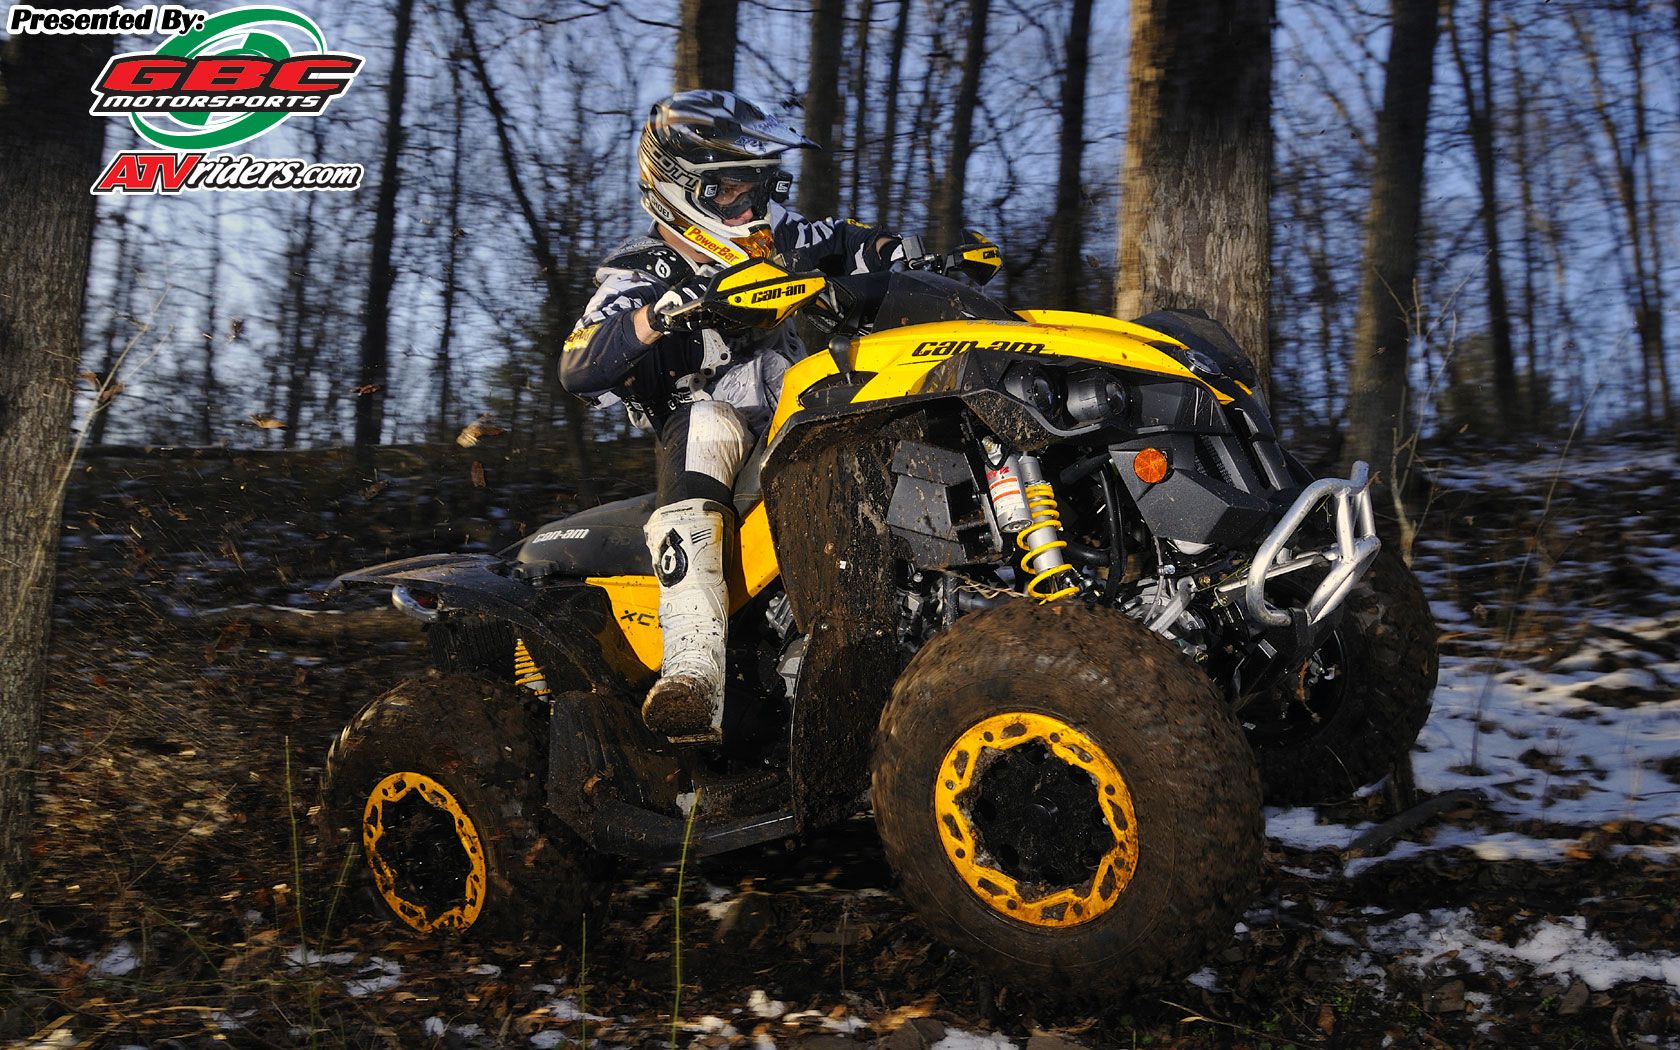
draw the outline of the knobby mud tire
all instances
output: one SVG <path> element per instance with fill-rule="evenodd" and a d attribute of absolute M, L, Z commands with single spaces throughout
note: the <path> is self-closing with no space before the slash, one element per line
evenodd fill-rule
<path fill-rule="evenodd" d="M 1068 601 L 1046 605 L 1015 601 L 965 617 L 919 652 L 898 682 L 881 719 L 873 765 L 873 800 L 881 837 L 905 896 L 939 939 L 963 951 L 1005 983 L 1067 1005 L 1141 989 L 1184 976 L 1225 943 L 1257 888 L 1264 840 L 1260 784 L 1252 750 L 1213 684 L 1166 640 L 1118 612 Z M 931 804 L 943 757 L 966 729 L 1003 712 L 1037 712 L 1075 727 L 1108 754 L 1132 794 L 1138 838 L 1136 869 L 1111 907 L 1082 924 L 1057 928 L 1029 925 L 998 912 L 970 889 L 946 854 Z"/>
<path fill-rule="evenodd" d="M 1310 804 L 1345 798 L 1382 778 L 1410 751 L 1428 717 L 1438 674 L 1437 627 L 1418 579 L 1399 558 L 1384 549 L 1347 601 L 1337 632 L 1342 644 L 1345 682 L 1340 703 L 1322 729 L 1308 738 L 1256 748 L 1268 805 Z"/>
<path fill-rule="evenodd" d="M 413 930 L 378 892 L 367 858 L 361 855 L 364 806 L 375 786 L 393 772 L 414 772 L 433 779 L 456 799 L 482 841 L 486 874 L 482 909 L 466 930 L 438 930 L 484 940 L 538 939 L 549 944 L 577 944 L 586 921 L 592 929 L 602 924 L 610 888 L 611 861 L 591 850 L 547 811 L 542 783 L 546 760 L 546 720 L 528 708 L 529 695 L 512 685 L 478 677 L 434 672 L 404 682 L 366 706 L 346 726 L 328 752 L 316 825 L 322 850 L 338 865 L 352 847 L 358 852 L 351 865 L 352 884 L 382 915 Z"/>

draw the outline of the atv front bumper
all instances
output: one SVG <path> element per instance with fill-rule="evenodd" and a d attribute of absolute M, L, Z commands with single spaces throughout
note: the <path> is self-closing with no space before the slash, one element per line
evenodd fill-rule
<path fill-rule="evenodd" d="M 1245 577 L 1225 584 L 1223 588 L 1238 592 L 1237 600 L 1253 621 L 1273 627 L 1287 627 L 1296 621 L 1291 612 L 1304 614 L 1307 626 L 1314 627 L 1331 619 L 1368 568 L 1382 546 L 1375 533 L 1368 465 L 1361 461 L 1354 464 L 1350 479 L 1324 478 L 1309 484 L 1300 494 L 1257 549 Z M 1282 575 L 1325 564 L 1331 567 L 1303 608 L 1289 609 L 1273 605 L 1266 594 L 1267 582 Z M 1335 542 L 1318 549 L 1301 550 L 1290 547 L 1295 536 L 1321 506 L 1328 504 L 1336 535 Z"/>

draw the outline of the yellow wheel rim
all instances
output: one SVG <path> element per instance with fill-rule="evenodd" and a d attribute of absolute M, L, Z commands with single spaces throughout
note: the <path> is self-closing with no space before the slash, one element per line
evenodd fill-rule
<path fill-rule="evenodd" d="M 362 835 L 364 851 L 379 894 L 398 917 L 417 932 L 428 933 L 440 929 L 466 930 L 473 925 L 483 908 L 486 880 L 485 854 L 478 830 L 451 792 L 431 778 L 421 773 L 404 771 L 387 775 L 371 790 L 364 808 Z M 397 873 L 387 852 L 386 810 L 412 796 L 447 817 L 467 861 L 467 869 L 459 897 L 446 907 L 413 899 L 413 889 L 399 886 Z"/>
<path fill-rule="evenodd" d="M 1077 926 L 1102 916 L 1120 898 L 1136 870 L 1140 844 L 1132 796 L 1118 767 L 1089 736 L 1058 718 L 1033 712 L 1006 712 L 976 723 L 959 736 L 942 759 L 933 791 L 933 806 L 941 843 L 953 868 L 977 898 L 1004 917 L 1034 926 L 1057 928 Z M 998 856 L 1014 846 L 986 841 L 984 812 L 997 801 L 981 798 L 982 779 L 998 762 L 1038 758 L 1062 762 L 1067 769 L 1051 771 L 1067 779 L 1062 791 L 1083 792 L 1083 783 L 1073 770 L 1089 775 L 1098 828 L 1093 845 L 1103 852 L 1088 876 L 1072 884 L 1052 885 Z M 1001 800 L 1006 804 L 1030 804 L 1016 798 Z M 1031 753 L 1018 750 L 1030 746 L 1043 751 Z"/>

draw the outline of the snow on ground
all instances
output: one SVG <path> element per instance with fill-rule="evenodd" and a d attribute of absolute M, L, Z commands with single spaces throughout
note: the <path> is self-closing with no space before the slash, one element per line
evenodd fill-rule
<path fill-rule="evenodd" d="M 1603 938 L 1588 932 L 1582 916 L 1565 916 L 1537 921 L 1515 945 L 1509 945 L 1471 933 L 1472 915 L 1469 909 L 1435 909 L 1426 914 L 1412 913 L 1366 930 L 1371 949 L 1416 971 L 1477 972 L 1491 968 L 1507 979 L 1516 975 L 1508 964 L 1513 961 L 1527 963 L 1536 975 L 1582 980 L 1593 991 L 1604 991 L 1616 984 L 1639 980 L 1661 981 L 1680 991 L 1680 958 L 1670 954 L 1624 953 Z M 1369 968 L 1373 956 L 1366 952 L 1359 965 Z"/>
<path fill-rule="evenodd" d="M 1527 508 L 1537 537 L 1543 512 L 1548 540 L 1504 564 L 1533 595 L 1476 594 L 1501 566 L 1452 540 L 1427 536 L 1418 543 L 1416 567 L 1441 628 L 1450 638 L 1431 712 L 1413 755 L 1417 786 L 1427 794 L 1466 789 L 1482 800 L 1475 824 L 1431 822 L 1386 846 L 1380 855 L 1336 862 L 1323 852 L 1284 864 L 1285 871 L 1315 879 L 1356 877 L 1376 867 L 1431 853 L 1461 851 L 1484 863 L 1519 861 L 1559 864 L 1584 856 L 1583 839 L 1616 822 L 1658 826 L 1654 845 L 1609 845 L 1603 853 L 1673 864 L 1680 855 L 1680 726 L 1680 577 L 1680 544 L 1658 515 L 1646 516 L 1639 499 L 1660 496 L 1680 468 L 1673 450 L 1609 446 L 1475 466 L 1448 466 L 1436 478 L 1446 493 L 1489 493 Z M 1381 978 L 1389 961 L 1429 975 L 1492 968 L 1510 977 L 1519 963 L 1538 976 L 1581 981 L 1596 992 L 1633 980 L 1660 981 L 1680 993 L 1680 955 L 1622 951 L 1577 915 L 1540 916 L 1513 936 L 1479 929 L 1469 908 L 1353 916 L 1348 929 L 1364 948 L 1348 975 Z M 1283 848 L 1305 851 L 1340 851 L 1373 826 L 1368 822 L 1336 823 L 1311 806 L 1268 810 L 1268 835 Z M 1509 641 L 1504 609 L 1489 608 L 1510 602 L 1518 615 L 1541 613 L 1563 625 L 1521 645 Z M 1633 603 L 1617 600 L 1628 589 L 1622 558 L 1652 583 Z M 1612 527 L 1618 544 L 1585 545 Z M 1473 586 L 1458 575 L 1466 567 L 1483 574 Z M 1207 988 L 1217 977 L 1206 970 L 1192 981 Z M 1595 560 L 1581 551 L 1614 552 Z"/>
<path fill-rule="evenodd" d="M 1486 792 L 1493 807 L 1514 817 L 1583 825 L 1626 819 L 1680 825 L 1680 799 L 1675 783 L 1654 772 L 1659 762 L 1680 754 L 1680 687 L 1680 658 L 1601 674 L 1588 669 L 1599 662 L 1603 647 L 1596 642 L 1545 671 L 1526 666 L 1490 671 L 1479 661 L 1444 659 L 1431 717 L 1420 736 L 1414 762 L 1419 788 L 1434 792 L 1466 787 Z M 1630 686 L 1665 691 L 1671 699 L 1618 708 L 1582 696 L 1585 691 L 1626 691 Z M 1679 613 L 1666 626 L 1669 633 L 1680 637 Z M 1651 629 L 1647 623 L 1627 623 L 1628 634 Z"/>
<path fill-rule="evenodd" d="M 1513 492 L 1522 495 L 1543 494 L 1556 476 L 1600 478 L 1607 486 L 1640 474 L 1672 477 L 1680 468 L 1675 450 L 1636 445 L 1604 444 L 1588 445 L 1560 443 L 1547 453 L 1522 459 L 1500 458 L 1473 463 L 1453 463 L 1442 469 L 1435 479 L 1437 485 L 1444 490 L 1468 490 L 1480 493 Z"/>
<path fill-rule="evenodd" d="M 930 1050 L 1015 1050 L 1016 1043 L 1001 1034 L 978 1034 L 947 1028 L 945 1037 L 931 1045 Z"/>

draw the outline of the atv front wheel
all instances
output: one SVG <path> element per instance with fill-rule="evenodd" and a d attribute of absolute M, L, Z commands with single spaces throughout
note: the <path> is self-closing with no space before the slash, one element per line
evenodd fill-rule
<path fill-rule="evenodd" d="M 339 858 L 355 844 L 362 850 L 356 880 L 367 885 L 378 907 L 417 933 L 452 932 L 492 938 L 514 938 L 531 932 L 553 942 L 576 942 L 583 923 L 603 912 L 606 887 L 604 862 L 546 812 L 541 780 L 546 758 L 545 722 L 525 709 L 528 697 L 516 687 L 471 676 L 433 673 L 402 683 L 364 708 L 344 729 L 328 753 L 317 820 L 322 847 Z"/>
<path fill-rule="evenodd" d="M 1243 704 L 1237 715 L 1257 752 L 1267 804 L 1308 804 L 1340 799 L 1381 778 L 1409 752 L 1429 714 L 1438 672 L 1437 628 L 1418 579 L 1398 558 L 1384 549 L 1349 596 L 1337 627 L 1296 677 Z"/>
<path fill-rule="evenodd" d="M 1069 601 L 1041 606 L 1022 600 L 964 618 L 913 658 L 882 715 L 873 764 L 873 797 L 879 832 L 907 899 L 935 933 L 1014 986 L 1063 1000 L 1113 993 L 1184 975 L 1227 939 L 1257 886 L 1263 839 L 1259 780 L 1252 752 L 1212 683 L 1166 640 L 1119 612 Z"/>

